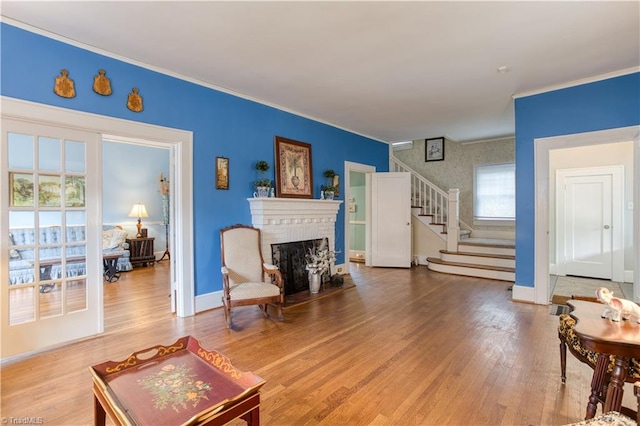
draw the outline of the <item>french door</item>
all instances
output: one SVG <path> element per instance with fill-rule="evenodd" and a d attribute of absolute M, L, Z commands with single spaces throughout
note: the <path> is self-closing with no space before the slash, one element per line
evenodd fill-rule
<path fill-rule="evenodd" d="M 2 143 L 0 153 L 0 171 L 3 182 L 0 189 L 0 211 L 9 213 L 0 215 L 1 247 L 0 267 L 2 316 L 1 358 L 17 355 L 103 332 L 101 248 L 99 244 L 101 227 L 100 135 L 96 133 L 2 118 Z"/>

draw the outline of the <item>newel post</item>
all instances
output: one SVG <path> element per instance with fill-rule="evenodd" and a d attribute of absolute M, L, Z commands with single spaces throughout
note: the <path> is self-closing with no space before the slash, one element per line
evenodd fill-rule
<path fill-rule="evenodd" d="M 448 194 L 447 228 L 447 251 L 454 252 L 458 252 L 458 244 L 460 227 L 459 226 L 459 189 L 449 189 Z"/>

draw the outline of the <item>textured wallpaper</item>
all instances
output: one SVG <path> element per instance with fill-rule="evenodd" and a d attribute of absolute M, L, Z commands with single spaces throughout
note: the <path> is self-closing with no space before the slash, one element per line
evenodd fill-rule
<path fill-rule="evenodd" d="M 394 156 L 445 191 L 456 188 L 460 190 L 460 219 L 474 229 L 482 230 L 513 231 L 514 227 L 481 226 L 473 225 L 473 174 L 475 165 L 492 164 L 515 162 L 514 138 L 504 140 L 463 144 L 445 140 L 444 161 L 425 162 L 425 139 L 413 140 L 413 149 L 395 151 Z"/>

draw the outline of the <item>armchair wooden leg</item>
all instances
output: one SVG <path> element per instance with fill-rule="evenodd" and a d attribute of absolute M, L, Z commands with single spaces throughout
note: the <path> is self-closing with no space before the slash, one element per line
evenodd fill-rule
<path fill-rule="evenodd" d="M 280 320 L 284 320 L 283 313 L 282 303 L 278 303 L 277 305 L 278 315 L 278 319 Z"/>
<path fill-rule="evenodd" d="M 230 307 L 228 303 L 227 304 L 224 298 L 222 299 L 224 308 L 225 320 L 229 329 L 231 329 L 231 318 Z"/>

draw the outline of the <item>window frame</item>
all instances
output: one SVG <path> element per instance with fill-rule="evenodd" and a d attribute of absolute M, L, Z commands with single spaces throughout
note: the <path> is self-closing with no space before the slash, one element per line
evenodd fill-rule
<path fill-rule="evenodd" d="M 503 162 L 501 163 L 494 163 L 478 164 L 474 165 L 473 182 L 473 201 L 472 205 L 473 221 L 473 225 L 494 226 L 514 226 L 516 217 L 515 208 L 515 187 L 516 189 L 515 180 L 516 175 L 515 172 L 515 162 Z M 478 171 L 483 168 L 495 167 L 500 166 L 504 166 L 507 165 L 513 165 L 513 185 L 514 213 L 514 217 L 487 218 L 478 216 L 477 212 L 478 202 L 477 204 L 478 196 Z"/>

